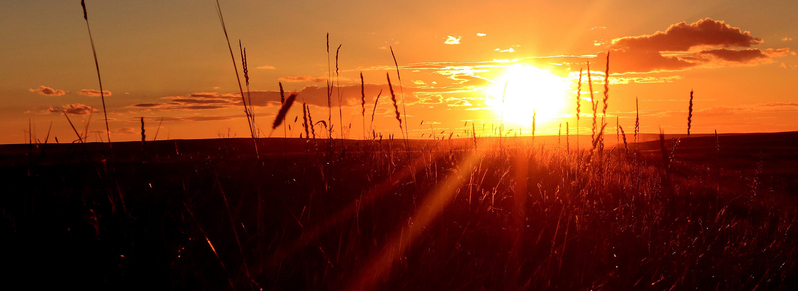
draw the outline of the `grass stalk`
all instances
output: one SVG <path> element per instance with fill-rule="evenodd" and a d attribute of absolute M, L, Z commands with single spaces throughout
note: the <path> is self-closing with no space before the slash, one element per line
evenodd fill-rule
<path fill-rule="evenodd" d="M 407 120 L 405 101 L 405 96 L 403 90 L 403 85 L 401 80 L 401 76 L 399 70 L 398 63 L 395 56 L 394 52 L 391 46 L 389 46 L 395 66 L 397 72 L 397 76 L 399 83 L 400 87 L 400 91 L 402 99 L 403 114 L 404 116 L 405 124 L 407 124 L 408 118 Z M 409 138 L 409 126 L 406 126 L 404 130 L 403 134 L 405 137 L 406 150 L 408 151 L 410 150 L 408 138 Z"/>
<path fill-rule="evenodd" d="M 256 157 L 260 158 L 259 154 L 258 145 L 256 140 L 256 136 L 255 129 L 252 123 L 252 119 L 250 111 L 247 105 L 247 101 L 245 97 L 241 83 L 240 76 L 237 67 L 227 31 L 219 1 L 220 0 L 216 0 L 217 15 L 223 30 L 234 69 L 235 75 L 236 75 L 237 83 L 241 96 L 245 114 L 246 115 L 256 155 Z"/>
<path fill-rule="evenodd" d="M 689 105 L 688 112 L 687 132 L 687 136 L 689 137 L 691 133 L 691 124 L 693 112 L 693 90 L 691 90 L 690 95 Z"/>
<path fill-rule="evenodd" d="M 62 112 L 67 119 L 71 127 L 77 136 L 79 141 L 82 143 L 85 141 L 83 139 L 76 129 L 74 125 L 71 121 L 66 112 L 67 111 L 62 111 Z M 29 131 L 30 133 L 30 130 Z"/>
<path fill-rule="evenodd" d="M 102 103 L 105 123 L 107 137 L 109 145 L 109 148 L 112 148 L 109 128 L 107 114 L 106 105 L 104 97 L 104 92 L 101 77 L 99 65 L 95 47 L 92 36 L 89 23 L 87 16 L 87 11 L 85 3 L 85 0 L 81 0 L 81 5 L 83 9 L 83 13 L 84 19 L 86 23 L 92 49 L 93 56 L 98 79 L 100 95 Z"/>

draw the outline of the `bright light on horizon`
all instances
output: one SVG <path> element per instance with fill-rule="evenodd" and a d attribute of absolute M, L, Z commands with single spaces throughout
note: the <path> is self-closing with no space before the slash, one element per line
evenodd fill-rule
<path fill-rule="evenodd" d="M 497 118 L 503 118 L 506 128 L 513 128 L 519 126 L 523 128 L 531 128 L 533 119 L 533 112 L 536 113 L 537 132 L 541 131 L 541 126 L 558 117 L 565 106 L 569 84 L 567 79 L 554 75 L 551 71 L 528 65 L 517 64 L 508 67 L 505 73 L 495 81 L 491 87 L 487 88 L 485 104 L 490 107 Z"/>

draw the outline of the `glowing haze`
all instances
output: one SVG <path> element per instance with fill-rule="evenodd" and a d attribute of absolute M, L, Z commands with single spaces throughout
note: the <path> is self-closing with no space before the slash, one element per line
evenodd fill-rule
<path fill-rule="evenodd" d="M 266 136 L 280 105 L 279 81 L 287 91 L 299 92 L 297 102 L 307 103 L 314 121 L 328 120 L 327 84 L 334 85 L 332 107 L 342 106 L 342 117 L 333 109 L 334 137 L 341 137 L 341 119 L 345 138 L 363 138 L 363 126 L 382 134 L 399 133 L 385 75 L 389 73 L 404 117 L 411 138 L 457 135 L 474 124 L 478 134 L 487 135 L 504 120 L 504 131 L 530 135 L 533 111 L 536 115 L 537 134 L 556 134 L 568 121 L 574 133 L 577 75 L 590 62 L 594 94 L 603 95 L 606 52 L 610 51 L 610 95 L 607 117 L 630 129 L 634 123 L 634 99 L 639 97 L 642 132 L 685 133 L 689 92 L 695 90 L 692 133 L 798 131 L 798 88 L 798 58 L 794 49 L 798 28 L 791 12 L 798 11 L 797 1 L 630 1 L 396 1 L 220 1 L 231 41 L 241 40 L 247 50 L 251 96 L 261 134 Z M 211 138 L 221 136 L 247 137 L 249 132 L 230 58 L 213 1 L 86 1 L 103 79 L 112 140 L 139 140 L 139 118 L 144 116 L 149 139 L 163 119 L 158 138 Z M 65 143 L 77 139 L 63 112 L 81 129 L 89 123 L 89 141 L 105 137 L 102 110 L 93 58 L 79 1 L 7 1 L 0 4 L 0 23 L 6 28 L 0 42 L 4 55 L 0 72 L 1 123 L 0 143 L 27 143 L 29 123 L 34 137 L 43 140 L 51 123 L 51 136 Z M 288 135 L 298 137 L 302 131 L 302 104 L 295 104 L 287 116 Z M 588 85 L 582 84 L 583 114 L 590 111 Z M 365 122 L 362 117 L 360 72 L 365 79 Z M 397 78 L 390 48 L 395 52 L 401 76 Z M 330 56 L 327 52 L 325 33 L 330 33 Z M 336 67 L 335 53 L 339 43 L 341 47 Z M 589 132 L 584 122 L 581 133 Z"/>

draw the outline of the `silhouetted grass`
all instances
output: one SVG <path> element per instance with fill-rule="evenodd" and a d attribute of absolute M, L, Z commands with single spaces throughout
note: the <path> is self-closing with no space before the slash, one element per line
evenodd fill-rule
<path fill-rule="evenodd" d="M 168 141 L 148 142 L 148 164 L 120 158 L 114 164 L 127 205 L 127 214 L 115 206 L 110 178 L 97 172 L 104 164 L 90 155 L 78 161 L 74 149 L 71 160 L 64 160 L 66 145 L 54 145 L 28 178 L 25 163 L 0 168 L 11 181 L 2 200 L 2 232 L 9 250 L 5 261 L 18 267 L 9 275 L 20 280 L 36 274 L 41 262 L 48 262 L 53 283 L 110 289 L 148 287 L 186 289 L 338 289 L 363 281 L 379 289 L 435 290 L 448 289 L 687 289 L 791 289 L 796 287 L 798 238 L 795 195 L 777 184 L 759 185 L 756 197 L 748 190 L 757 174 L 725 170 L 716 175 L 702 163 L 692 164 L 681 161 L 699 138 L 684 139 L 687 148 L 673 158 L 667 139 L 641 145 L 644 158 L 639 169 L 624 155 L 594 155 L 536 147 L 492 148 L 488 141 L 475 152 L 469 139 L 425 147 L 421 140 L 412 146 L 420 151 L 401 151 L 392 141 L 372 142 L 371 151 L 359 151 L 352 141 L 332 152 L 306 147 L 308 140 L 260 140 L 263 157 L 257 161 L 245 152 L 246 140 Z M 372 273 L 369 263 L 398 243 L 405 251 L 387 256 L 388 269 L 374 282 L 358 280 Z M 114 150 L 121 155 L 138 147 L 117 142 Z M 432 204 L 441 189 L 447 189 L 446 203 Z M 434 210 L 436 219 L 423 220 L 415 215 Z M 412 229 L 421 230 L 417 235 L 400 235 Z M 265 202 L 258 208 L 258 190 Z M 714 181 L 720 179 L 721 191 L 717 191 Z"/>

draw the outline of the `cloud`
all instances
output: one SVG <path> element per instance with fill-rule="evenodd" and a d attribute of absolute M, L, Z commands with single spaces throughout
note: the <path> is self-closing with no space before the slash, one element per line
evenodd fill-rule
<path fill-rule="evenodd" d="M 696 111 L 696 115 L 701 116 L 717 116 L 738 114 L 742 112 L 761 113 L 786 112 L 798 112 L 798 102 L 771 102 L 769 103 L 763 103 L 738 106 L 721 106 L 713 107 Z"/>
<path fill-rule="evenodd" d="M 741 63 L 749 63 L 761 59 L 769 59 L 787 54 L 790 52 L 786 47 L 782 49 L 766 49 L 764 52 L 757 49 L 735 50 L 723 49 L 706 50 L 699 53 L 703 55 L 710 55 L 725 61 Z"/>
<path fill-rule="evenodd" d="M 686 69 L 696 66 L 696 64 L 675 56 L 663 56 L 661 53 L 653 51 L 612 51 L 610 54 L 611 71 L 616 73 L 635 72 L 666 71 L 673 71 Z M 606 53 L 599 53 L 596 58 L 599 62 L 593 67 L 602 71 L 605 65 Z"/>
<path fill-rule="evenodd" d="M 793 39 L 789 37 L 785 37 L 780 40 L 785 41 L 790 41 Z"/>
<path fill-rule="evenodd" d="M 241 106 L 241 98 L 239 94 L 220 94 L 216 92 L 199 92 L 180 96 L 169 96 L 160 98 L 166 102 L 144 103 L 134 104 L 127 107 L 140 108 L 140 109 L 147 108 L 158 109 L 163 111 L 178 110 L 206 110 L 219 109 L 234 106 Z"/>
<path fill-rule="evenodd" d="M 416 94 L 417 99 L 416 103 L 421 104 L 439 104 L 443 103 L 443 96 L 439 94 Z"/>
<path fill-rule="evenodd" d="M 260 69 L 265 69 L 272 70 L 277 69 L 273 66 L 269 65 L 265 65 L 263 66 L 259 66 L 255 68 Z"/>
<path fill-rule="evenodd" d="M 634 83 L 639 84 L 669 83 L 679 80 L 683 79 L 683 76 L 665 76 L 661 77 L 649 76 L 616 77 L 610 77 L 610 84 L 630 84 Z"/>
<path fill-rule="evenodd" d="M 488 70 L 482 69 L 477 69 L 476 67 L 468 66 L 449 66 L 436 71 L 437 74 L 444 76 L 453 81 L 457 84 L 461 84 L 471 82 L 470 85 L 478 86 L 482 86 L 491 84 L 490 80 L 484 77 L 479 76 L 478 73 L 483 73 L 488 72 Z"/>
<path fill-rule="evenodd" d="M 57 107 L 52 107 L 42 112 L 43 114 L 56 113 L 60 113 L 64 111 L 68 114 L 77 115 L 84 115 L 88 114 L 92 112 L 100 112 L 90 106 L 79 103 L 74 104 L 70 104 Z"/>
<path fill-rule="evenodd" d="M 443 43 L 450 45 L 453 45 L 460 44 L 461 36 L 456 37 L 452 36 L 447 36 L 447 40 Z"/>
<path fill-rule="evenodd" d="M 284 82 L 314 82 L 318 83 L 327 81 L 327 78 L 323 77 L 318 78 L 309 76 L 290 76 L 286 77 L 281 77 L 277 79 Z"/>
<path fill-rule="evenodd" d="M 741 29 L 727 24 L 723 21 L 706 18 L 690 24 L 683 22 L 671 25 L 665 32 L 660 31 L 650 35 L 632 36 L 613 39 L 608 47 L 611 51 L 611 71 L 618 73 L 637 72 L 670 71 L 684 70 L 697 67 L 717 67 L 727 65 L 737 65 L 765 63 L 772 62 L 772 58 L 781 56 L 790 53 L 789 48 L 775 49 L 770 48 L 762 50 L 750 47 L 754 45 L 763 43 L 762 39 L 751 36 L 750 32 Z M 606 57 L 606 53 L 601 53 L 596 56 L 599 61 L 603 61 Z M 737 50 L 733 47 L 747 48 Z M 597 64 L 599 68 L 604 65 Z"/>
<path fill-rule="evenodd" d="M 40 95 L 51 96 L 61 96 L 66 94 L 67 92 L 63 90 L 57 90 L 49 87 L 43 86 L 41 86 L 37 89 L 29 89 L 30 92 L 34 92 L 40 94 Z"/>
<path fill-rule="evenodd" d="M 493 51 L 502 52 L 506 52 L 513 53 L 515 50 L 513 48 L 503 49 L 497 48 Z"/>
<path fill-rule="evenodd" d="M 672 25 L 664 32 L 657 32 L 651 35 L 646 35 L 613 39 L 611 49 L 622 49 L 652 51 L 688 51 L 691 47 L 702 46 L 743 47 L 749 47 L 754 44 L 759 44 L 763 42 L 760 38 L 752 37 L 748 31 L 743 31 L 739 28 L 730 26 L 721 20 L 716 21 L 709 18 L 698 21 L 689 25 L 685 22 Z"/>
<path fill-rule="evenodd" d="M 459 100 L 452 103 L 447 104 L 448 107 L 471 107 L 472 105 L 471 103 L 466 100 Z"/>
<path fill-rule="evenodd" d="M 117 134 L 125 134 L 127 135 L 136 133 L 132 127 L 123 127 L 112 131 L 112 133 Z"/>
<path fill-rule="evenodd" d="M 89 89 L 83 89 L 77 92 L 77 93 L 81 95 L 96 97 L 101 95 L 99 90 Z M 111 92 L 107 90 L 103 90 L 103 96 L 111 96 L 112 94 Z"/>
<path fill-rule="evenodd" d="M 200 92 L 179 96 L 169 96 L 160 98 L 163 102 L 151 102 L 134 104 L 127 107 L 142 109 L 158 109 L 163 111 L 176 110 L 205 110 L 229 108 L 242 106 L 241 94 L 235 93 Z M 312 85 L 305 87 L 298 91 L 298 97 L 296 101 L 327 108 L 327 88 Z M 279 105 L 281 100 L 279 91 L 256 90 L 249 93 L 253 105 L 259 107 Z M 360 84 L 336 87 L 343 95 L 343 104 L 360 104 L 361 88 Z M 378 93 L 382 91 L 381 99 L 389 95 L 389 89 L 387 84 L 365 84 L 364 87 L 367 103 L 372 104 Z M 414 94 L 419 92 L 434 93 L 435 89 L 405 87 L 401 89 L 398 84 L 393 84 L 393 88 L 399 98 L 400 92 L 404 91 L 406 99 L 414 98 Z M 333 107 L 338 106 L 338 100 L 334 97 L 331 102 Z"/>
<path fill-rule="evenodd" d="M 242 114 L 240 115 L 218 116 L 213 115 L 209 116 L 208 115 L 198 116 L 174 117 L 146 117 L 144 118 L 155 122 L 159 122 L 162 120 L 166 122 L 172 122 L 189 121 L 193 122 L 202 121 L 221 121 L 242 118 Z M 135 121 L 139 121 L 136 118 Z"/>
<path fill-rule="evenodd" d="M 485 36 L 487 35 L 484 33 L 477 33 L 476 35 L 480 37 Z"/>

